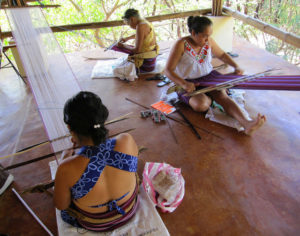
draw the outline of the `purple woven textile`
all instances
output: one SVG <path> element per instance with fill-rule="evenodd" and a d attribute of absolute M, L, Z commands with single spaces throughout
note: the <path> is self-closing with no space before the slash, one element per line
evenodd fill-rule
<path fill-rule="evenodd" d="M 260 77 L 254 80 L 243 82 L 236 85 L 232 88 L 239 89 L 244 89 L 267 90 L 281 90 L 300 91 L 300 75 L 283 75 L 281 76 L 268 76 Z M 197 90 L 205 87 L 216 86 L 217 84 L 225 82 L 241 77 L 243 75 L 226 74 L 224 75 L 216 71 L 212 71 L 211 73 L 205 76 L 199 78 L 193 79 L 186 79 L 186 80 L 195 84 Z M 186 92 L 182 93 L 178 93 L 179 97 L 184 103 L 189 104 L 190 97 L 185 95 Z"/>
<path fill-rule="evenodd" d="M 139 72 L 141 73 L 145 73 L 153 71 L 155 69 L 156 61 L 156 56 L 155 58 L 145 59 L 144 60 L 143 65 L 139 68 Z M 133 54 L 130 50 L 123 48 L 117 47 L 119 46 L 115 46 L 111 48 L 113 49 L 112 50 L 125 53 L 130 55 L 134 55 Z"/>

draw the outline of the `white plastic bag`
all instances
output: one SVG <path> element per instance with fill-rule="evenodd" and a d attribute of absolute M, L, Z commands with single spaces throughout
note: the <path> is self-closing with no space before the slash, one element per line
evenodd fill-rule
<path fill-rule="evenodd" d="M 181 173 L 181 168 L 175 168 L 168 164 L 164 163 L 159 163 L 147 162 L 144 169 L 143 176 L 143 186 L 145 190 L 154 204 L 162 209 L 163 212 L 172 212 L 179 206 L 183 199 L 185 192 L 185 182 Z"/>

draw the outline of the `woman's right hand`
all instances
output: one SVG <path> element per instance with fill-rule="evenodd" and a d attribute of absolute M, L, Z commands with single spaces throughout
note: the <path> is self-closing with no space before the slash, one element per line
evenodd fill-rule
<path fill-rule="evenodd" d="M 189 82 L 185 81 L 185 82 L 182 86 L 183 89 L 189 93 L 191 93 L 191 92 L 195 91 L 196 87 L 195 87 L 194 83 Z"/>

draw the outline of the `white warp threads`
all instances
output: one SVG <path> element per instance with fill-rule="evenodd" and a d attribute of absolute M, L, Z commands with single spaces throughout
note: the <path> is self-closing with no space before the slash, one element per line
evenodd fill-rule
<path fill-rule="evenodd" d="M 9 20 L 14 38 L 25 70 L 36 101 L 43 121 L 50 140 L 66 135 L 68 132 L 67 128 L 63 121 L 63 107 L 66 101 L 81 90 L 71 69 L 43 14 L 40 8 L 19 8 L 17 9 L 7 9 L 6 13 Z M 53 151 L 56 152 L 71 147 L 71 142 L 67 139 L 63 139 L 52 143 Z"/>

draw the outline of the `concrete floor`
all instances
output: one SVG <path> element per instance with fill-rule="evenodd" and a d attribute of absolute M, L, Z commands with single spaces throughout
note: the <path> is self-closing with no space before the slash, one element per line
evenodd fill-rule
<path fill-rule="evenodd" d="M 88 61 L 82 56 L 101 56 L 101 50 L 71 54 L 67 57 L 82 88 L 97 93 L 110 110 L 109 120 L 132 111 L 136 117 L 107 126 L 112 134 L 130 128 L 136 128 L 131 132 L 139 146 L 148 147 L 139 157 L 139 174 L 141 175 L 145 162 L 166 162 L 181 169 L 186 182 L 184 200 L 175 212 L 170 214 L 161 213 L 162 218 L 171 235 L 300 235 L 300 112 L 300 92 L 276 91 L 263 91 L 247 90 L 246 95 L 246 108 L 253 117 L 259 112 L 267 116 L 267 123 L 251 137 L 246 136 L 233 129 L 217 124 L 205 119 L 203 114 L 197 114 L 187 107 L 182 106 L 182 111 L 192 122 L 203 129 L 198 129 L 202 139 L 198 140 L 189 128 L 171 120 L 170 123 L 178 139 L 178 144 L 175 143 L 167 124 L 155 124 L 149 119 L 145 120 L 138 117 L 142 108 L 125 100 L 125 96 L 147 106 L 159 100 L 161 92 L 164 88 L 156 88 L 156 81 L 147 81 L 143 79 L 129 83 L 115 79 L 106 79 L 90 80 L 90 74 L 96 61 Z M 0 70 L 0 116 L 0 157 L 48 139 L 30 92 L 12 70 Z M 46 233 L 19 202 L 12 192 L 10 187 L 0 198 L 0 233 L 6 233 L 10 235 L 47 235 Z M 236 60 L 247 73 L 259 72 L 271 67 L 280 67 L 283 74 L 300 74 L 300 69 L 263 50 L 256 47 L 240 39 L 234 39 L 234 52 L 240 54 Z M 54 157 L 10 170 L 16 179 L 12 186 L 20 192 L 30 186 L 50 180 L 50 172 L 48 163 Z M 57 234 L 54 206 L 51 197 L 46 194 L 23 194 L 21 195 L 50 230 Z M 6 166 L 47 154 L 52 150 L 47 145 L 17 157 L 0 160 L 1 165 Z M 172 115 L 179 118 L 178 114 Z"/>

